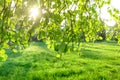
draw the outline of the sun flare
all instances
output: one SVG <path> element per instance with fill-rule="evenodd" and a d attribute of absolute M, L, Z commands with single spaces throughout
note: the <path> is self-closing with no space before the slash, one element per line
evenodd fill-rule
<path fill-rule="evenodd" d="M 120 12 L 120 6 L 119 8 L 120 2 L 120 0 L 111 0 L 111 1 L 110 5 L 105 5 L 101 8 L 101 14 L 100 15 L 101 17 L 104 21 L 106 25 L 111 26 L 115 26 L 116 22 L 112 16 L 110 14 L 107 9 L 109 7 L 107 6 L 112 6 L 110 7 L 115 8 L 119 10 Z"/>
<path fill-rule="evenodd" d="M 36 19 L 39 14 L 39 8 L 38 7 L 34 7 L 30 9 L 30 17 Z"/>

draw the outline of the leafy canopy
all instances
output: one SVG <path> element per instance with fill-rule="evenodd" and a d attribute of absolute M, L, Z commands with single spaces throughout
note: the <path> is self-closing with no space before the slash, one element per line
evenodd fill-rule
<path fill-rule="evenodd" d="M 110 2 L 110 0 L 63 0 L 1 0 L 0 3 L 0 56 L 1 58 L 3 54 L 5 55 L 4 49 L 6 48 L 10 48 L 14 51 L 16 52 L 15 48 L 16 49 L 20 48 L 19 49 L 23 48 L 23 44 L 24 46 L 28 46 L 28 40 L 31 40 L 32 36 L 36 35 L 35 34 L 39 35 L 37 37 L 38 39 L 42 39 L 48 46 L 50 48 L 56 51 L 60 52 L 64 52 L 76 50 L 78 50 L 80 49 L 76 47 L 78 46 L 79 48 L 81 40 L 83 39 L 86 41 L 94 41 L 99 38 L 100 38 L 96 33 L 103 29 L 104 29 L 104 25 L 102 23 L 99 19 L 99 14 L 101 14 L 97 11 L 105 4 L 109 4 Z M 30 9 L 34 7 L 37 7 L 39 11 L 39 15 L 36 18 L 30 17 Z"/>

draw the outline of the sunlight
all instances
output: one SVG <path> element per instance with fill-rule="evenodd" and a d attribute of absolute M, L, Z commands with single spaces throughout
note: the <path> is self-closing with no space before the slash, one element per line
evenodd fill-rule
<path fill-rule="evenodd" d="M 39 8 L 38 7 L 34 7 L 30 9 L 30 17 L 36 19 L 39 14 Z"/>
<path fill-rule="evenodd" d="M 15 2 L 12 0 L 11 5 L 11 9 L 13 12 L 14 14 L 15 10 Z"/>
<path fill-rule="evenodd" d="M 120 0 L 111 0 L 111 6 L 119 10 L 120 10 Z"/>
<path fill-rule="evenodd" d="M 116 24 L 115 20 L 111 17 L 107 10 L 108 6 L 109 5 L 105 5 L 101 8 L 101 12 L 100 16 L 104 21 L 106 25 L 110 26 L 114 26 Z M 110 6 L 119 10 L 120 12 L 120 6 L 119 8 L 120 2 L 120 0 L 111 0 L 111 2 Z"/>
<path fill-rule="evenodd" d="M 104 5 L 101 9 L 101 12 L 100 16 L 104 21 L 105 24 L 109 26 L 113 26 L 117 23 L 115 21 L 110 15 L 107 11 L 108 5 Z"/>

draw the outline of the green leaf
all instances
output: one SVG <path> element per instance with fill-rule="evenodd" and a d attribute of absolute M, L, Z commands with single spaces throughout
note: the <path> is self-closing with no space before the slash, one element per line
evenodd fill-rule
<path fill-rule="evenodd" d="M 16 49 L 11 50 L 15 53 L 17 53 L 19 51 Z"/>
<path fill-rule="evenodd" d="M 5 54 L 5 50 L 4 49 L 0 49 L 0 54 Z"/>
<path fill-rule="evenodd" d="M 89 40 L 90 42 L 89 37 L 87 37 L 85 38 L 86 42 L 89 42 Z"/>
<path fill-rule="evenodd" d="M 0 60 L 2 61 L 6 61 L 7 57 L 8 57 L 6 53 L 5 55 L 5 50 L 4 49 L 0 49 Z"/>

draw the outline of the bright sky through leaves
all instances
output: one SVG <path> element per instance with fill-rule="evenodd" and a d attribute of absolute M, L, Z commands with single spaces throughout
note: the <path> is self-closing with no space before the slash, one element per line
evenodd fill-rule
<path fill-rule="evenodd" d="M 30 9 L 30 17 L 36 19 L 39 14 L 39 8 L 38 7 L 34 7 Z"/>
<path fill-rule="evenodd" d="M 120 10 L 120 0 L 111 0 L 111 6 Z"/>
<path fill-rule="evenodd" d="M 101 17 L 104 21 L 106 25 L 110 26 L 114 26 L 116 23 L 114 20 L 107 11 L 108 5 L 104 5 L 101 9 L 101 16 L 100 14 Z M 111 2 L 110 6 L 119 10 L 120 10 L 120 0 L 111 0 Z"/>
<path fill-rule="evenodd" d="M 106 25 L 110 26 L 114 26 L 116 23 L 114 20 L 107 11 L 108 5 L 104 5 L 101 9 L 101 14 L 100 15 L 101 17 L 104 21 Z M 34 7 L 30 9 L 30 17 L 36 19 L 36 18 L 39 14 L 39 10 L 38 7 Z M 111 2 L 110 6 L 119 10 L 120 10 L 120 0 L 111 0 Z M 72 5 L 70 7 L 73 11 L 73 9 L 77 7 L 74 5 Z M 12 2 L 12 6 L 11 7 L 13 8 L 15 4 L 13 3 L 15 2 Z M 71 7 L 72 6 L 72 9 Z"/>

